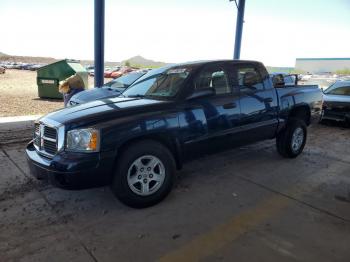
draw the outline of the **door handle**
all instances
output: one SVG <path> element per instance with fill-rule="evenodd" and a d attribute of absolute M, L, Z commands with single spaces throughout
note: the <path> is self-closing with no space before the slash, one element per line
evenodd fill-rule
<path fill-rule="evenodd" d="M 269 103 L 273 102 L 273 99 L 271 98 L 267 98 L 263 100 L 265 101 L 263 102 Z"/>
<path fill-rule="evenodd" d="M 237 107 L 236 103 L 232 102 L 233 103 L 228 103 L 223 105 L 223 108 L 226 109 L 232 109 Z"/>

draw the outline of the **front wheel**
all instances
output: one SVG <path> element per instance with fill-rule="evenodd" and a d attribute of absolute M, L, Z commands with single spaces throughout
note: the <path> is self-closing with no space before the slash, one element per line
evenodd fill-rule
<path fill-rule="evenodd" d="M 276 144 L 278 153 L 282 156 L 288 158 L 294 158 L 298 156 L 303 150 L 306 142 L 307 136 L 307 128 L 305 122 L 301 120 L 297 119 L 291 119 L 287 124 L 286 128 L 277 135 Z"/>
<path fill-rule="evenodd" d="M 145 140 L 134 143 L 123 152 L 118 161 L 111 188 L 115 195 L 126 205 L 137 208 L 142 208 L 154 205 L 156 204 L 165 198 L 171 190 L 175 174 L 175 161 L 170 151 L 165 146 L 155 141 Z"/>

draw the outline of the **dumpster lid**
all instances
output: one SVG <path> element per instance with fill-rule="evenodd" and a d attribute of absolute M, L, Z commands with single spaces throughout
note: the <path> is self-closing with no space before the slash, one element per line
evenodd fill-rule
<path fill-rule="evenodd" d="M 86 72 L 86 69 L 79 63 L 75 62 L 71 62 L 67 61 L 67 64 L 76 72 Z"/>
<path fill-rule="evenodd" d="M 80 63 L 80 60 L 68 59 L 62 59 L 64 60 L 60 60 L 46 65 L 39 68 L 38 71 L 42 71 L 40 70 L 45 69 L 59 63 L 65 62 L 70 65 L 75 65 Z"/>

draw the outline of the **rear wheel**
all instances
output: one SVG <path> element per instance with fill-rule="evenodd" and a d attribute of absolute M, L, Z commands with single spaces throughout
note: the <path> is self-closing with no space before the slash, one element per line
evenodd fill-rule
<path fill-rule="evenodd" d="M 118 161 L 111 188 L 115 195 L 126 205 L 137 208 L 142 208 L 154 205 L 156 204 L 165 198 L 171 190 L 173 184 L 175 173 L 175 161 L 170 151 L 164 146 L 156 141 L 144 140 L 133 144 L 124 151 Z"/>
<path fill-rule="evenodd" d="M 286 128 L 278 134 L 276 141 L 277 150 L 280 155 L 287 158 L 294 158 L 298 156 L 303 150 L 306 142 L 307 134 L 307 128 L 305 122 L 301 120 L 297 119 L 291 119 L 287 124 Z"/>

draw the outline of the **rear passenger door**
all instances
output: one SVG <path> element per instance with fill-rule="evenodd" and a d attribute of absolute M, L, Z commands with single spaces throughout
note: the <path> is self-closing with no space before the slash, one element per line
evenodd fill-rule
<path fill-rule="evenodd" d="M 249 64 L 236 64 L 232 70 L 235 75 L 232 79 L 236 79 L 236 85 L 238 85 L 240 97 L 240 107 L 241 111 L 240 122 L 240 127 L 243 137 L 249 140 L 258 140 L 270 138 L 274 136 L 278 124 L 277 115 L 277 97 L 276 92 L 269 80 L 268 74 L 264 68 L 260 68 L 259 65 Z"/>
<path fill-rule="evenodd" d="M 239 119 L 240 115 L 239 102 L 239 94 L 238 89 L 234 89 L 230 80 L 230 76 L 225 63 L 217 63 L 208 65 L 203 68 L 194 76 L 192 84 L 194 91 L 198 91 L 202 89 L 214 89 L 216 94 L 212 96 L 200 97 L 186 101 L 184 111 L 184 115 L 180 117 L 180 124 L 183 129 L 183 138 L 185 155 L 184 159 L 191 159 L 199 155 L 214 151 L 219 150 L 228 145 L 228 135 L 233 133 L 235 129 L 239 128 Z"/>

